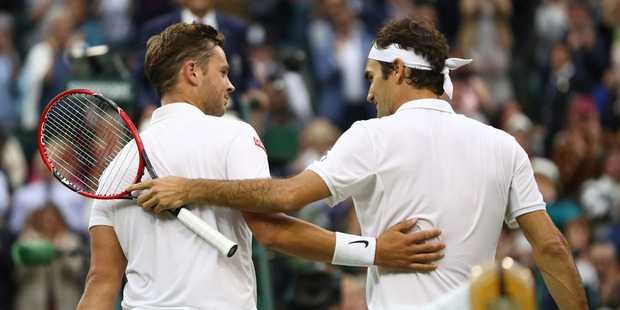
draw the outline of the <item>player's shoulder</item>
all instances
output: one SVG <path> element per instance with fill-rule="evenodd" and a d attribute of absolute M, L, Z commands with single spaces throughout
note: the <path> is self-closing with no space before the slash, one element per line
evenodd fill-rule
<path fill-rule="evenodd" d="M 479 123 L 483 130 L 492 136 L 499 140 L 504 141 L 508 143 L 516 143 L 516 141 L 514 137 L 505 131 L 496 127 L 473 120 L 474 121 Z"/>
<path fill-rule="evenodd" d="M 504 130 L 498 128 L 493 126 L 465 116 L 461 115 L 469 125 L 468 129 L 479 134 L 484 137 L 484 140 L 497 146 L 503 146 L 504 149 L 513 151 L 517 149 L 519 145 L 515 138 Z M 467 134 L 466 130 L 464 133 Z"/>
<path fill-rule="evenodd" d="M 256 131 L 251 125 L 235 116 L 229 115 L 228 114 L 221 117 L 207 116 L 206 117 L 213 121 L 217 124 L 217 127 L 224 129 L 224 131 L 230 134 L 235 135 L 242 133 L 256 135 Z"/>

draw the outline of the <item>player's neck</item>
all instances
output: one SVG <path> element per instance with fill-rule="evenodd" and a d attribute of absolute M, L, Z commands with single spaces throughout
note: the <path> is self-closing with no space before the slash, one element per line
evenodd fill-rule
<path fill-rule="evenodd" d="M 194 100 L 192 100 L 191 96 L 188 96 L 187 93 L 175 91 L 172 91 L 162 95 L 161 100 L 161 104 L 162 106 L 173 103 L 183 102 L 188 103 L 194 105 Z"/>
<path fill-rule="evenodd" d="M 439 97 L 431 90 L 426 88 L 422 89 L 417 89 L 408 85 L 407 87 L 400 90 L 402 91 L 396 93 L 395 98 L 395 105 L 394 110 L 398 110 L 404 103 L 415 100 L 426 99 L 438 99 Z"/>

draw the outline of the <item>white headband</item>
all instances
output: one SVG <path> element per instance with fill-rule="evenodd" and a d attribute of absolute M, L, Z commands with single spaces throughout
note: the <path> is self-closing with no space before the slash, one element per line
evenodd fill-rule
<path fill-rule="evenodd" d="M 368 57 L 370 59 L 391 63 L 397 58 L 401 59 L 406 67 L 422 70 L 432 71 L 433 69 L 427 60 L 412 51 L 401 48 L 395 44 L 391 44 L 385 49 L 379 49 L 375 43 L 371 48 Z M 449 76 L 449 71 L 470 63 L 472 59 L 449 58 L 445 60 L 445 65 L 441 73 L 444 75 L 444 83 L 443 88 L 450 99 L 452 99 L 453 89 L 453 85 Z"/>

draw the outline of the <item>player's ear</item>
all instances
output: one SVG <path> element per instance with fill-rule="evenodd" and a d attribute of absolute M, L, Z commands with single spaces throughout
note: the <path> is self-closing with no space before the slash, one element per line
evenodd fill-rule
<path fill-rule="evenodd" d="M 189 83 L 195 86 L 199 85 L 199 76 L 200 76 L 202 72 L 200 66 L 193 60 L 189 60 L 184 63 L 182 70 L 183 70 L 183 76 L 187 79 Z"/>
<path fill-rule="evenodd" d="M 397 75 L 396 76 L 398 83 L 399 83 L 405 79 L 405 73 L 406 67 L 405 69 L 404 63 L 401 58 L 396 58 L 393 62 L 392 64 L 394 69 L 393 73 Z"/>

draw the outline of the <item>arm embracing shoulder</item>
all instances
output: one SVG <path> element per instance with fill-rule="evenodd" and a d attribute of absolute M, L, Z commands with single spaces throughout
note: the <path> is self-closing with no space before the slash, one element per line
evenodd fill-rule
<path fill-rule="evenodd" d="M 340 250 L 336 246 L 338 239 L 335 233 L 321 228 L 317 226 L 286 215 L 282 213 L 256 213 L 244 212 L 244 218 L 257 239 L 263 246 L 291 255 L 311 260 L 351 266 L 369 266 L 364 264 L 336 260 L 336 257 L 348 257 L 350 249 L 341 243 Z M 373 252 L 363 252 L 363 257 L 374 259 L 364 262 L 388 268 L 423 272 L 433 270 L 438 267 L 431 262 L 443 258 L 443 253 L 439 252 L 446 245 L 442 243 L 424 243 L 429 239 L 434 238 L 440 234 L 439 230 L 424 231 L 413 234 L 404 233 L 415 225 L 416 220 L 402 222 L 391 227 L 376 239 L 376 254 L 374 245 L 367 248 Z M 334 256 L 334 251 L 340 251 L 340 255 Z M 342 234 L 354 238 L 358 236 Z M 360 239 L 372 241 L 375 239 Z M 360 261 L 365 259 L 357 257 Z M 358 247 L 357 252 L 362 248 Z"/>
<path fill-rule="evenodd" d="M 258 213 L 244 212 L 244 217 L 248 225 L 261 245 L 274 250 L 287 254 L 315 261 L 331 262 L 335 246 L 335 233 L 325 230 L 315 225 L 281 213 Z"/>

